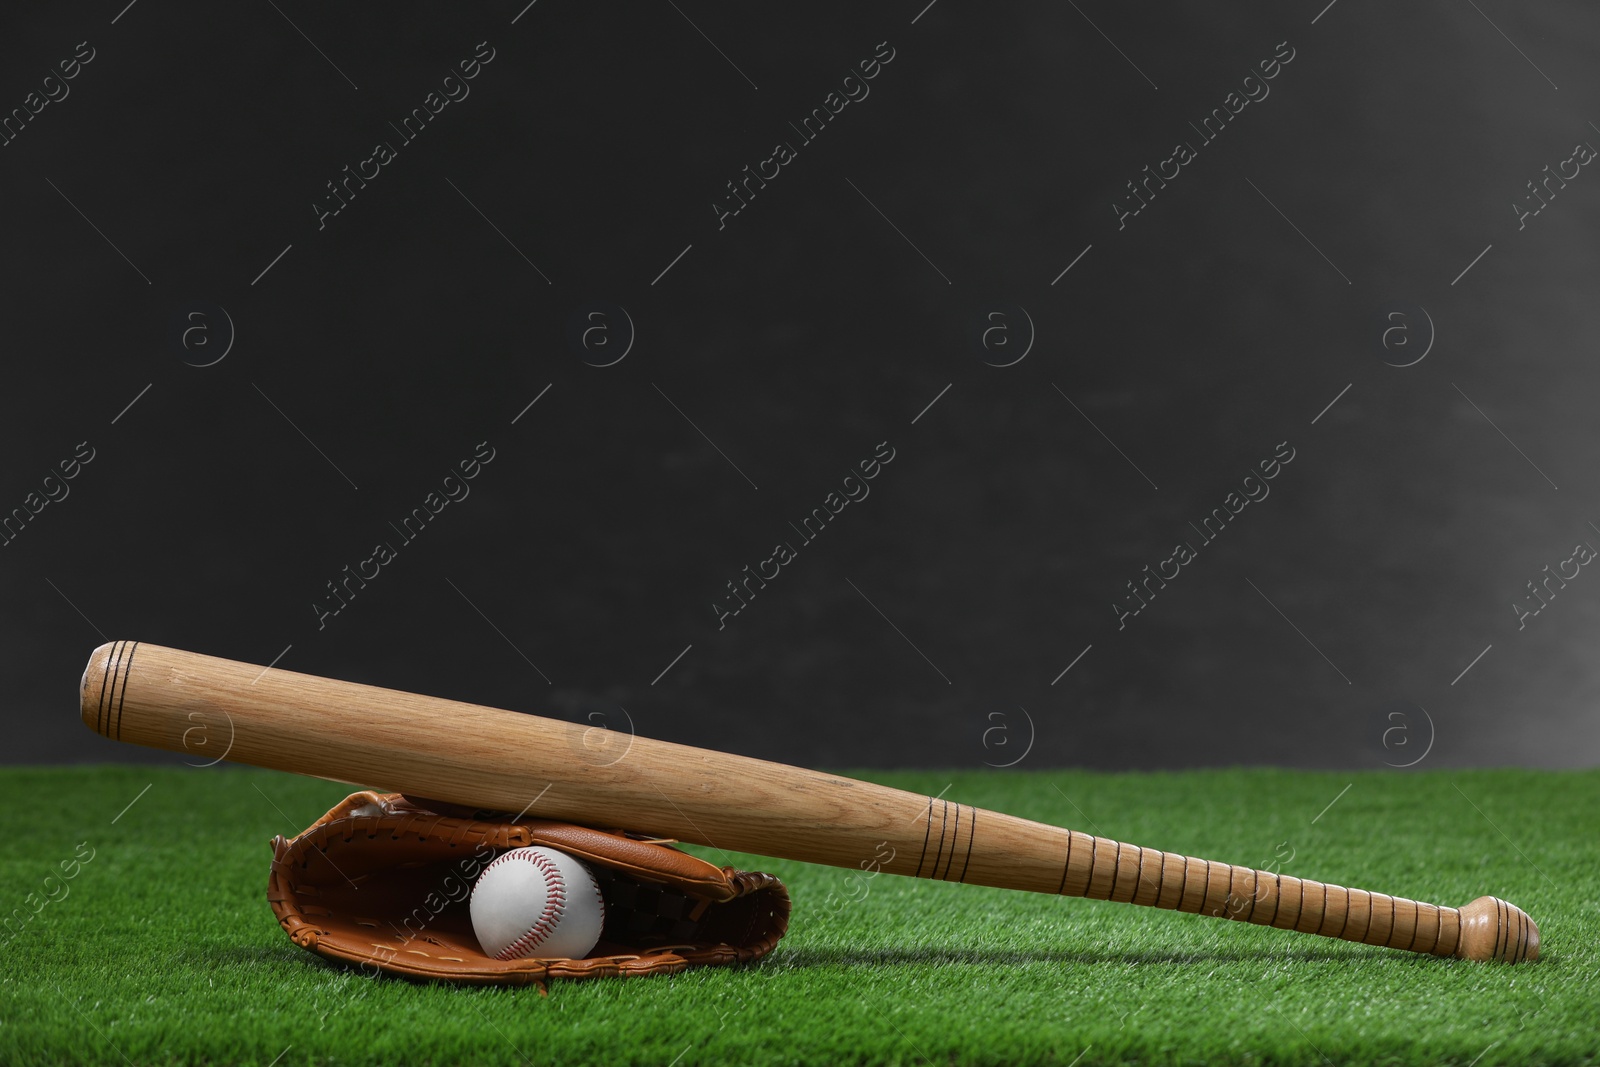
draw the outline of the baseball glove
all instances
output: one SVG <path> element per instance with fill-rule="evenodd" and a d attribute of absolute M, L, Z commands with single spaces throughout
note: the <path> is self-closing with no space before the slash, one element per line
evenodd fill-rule
<path fill-rule="evenodd" d="M 786 931 L 791 904 L 785 886 L 773 875 L 720 868 L 654 839 L 543 820 L 522 819 L 394 794 L 359 792 L 347 797 L 295 838 L 275 837 L 267 895 L 280 924 L 295 944 L 328 958 L 418 979 L 495 984 L 541 983 L 547 979 L 673 974 L 691 966 L 753 961 L 769 953 Z M 583 959 L 495 959 L 482 952 L 471 927 L 468 901 L 477 876 L 500 852 L 530 845 L 547 845 L 577 857 L 592 868 L 605 898 L 605 925 L 598 945 Z"/>

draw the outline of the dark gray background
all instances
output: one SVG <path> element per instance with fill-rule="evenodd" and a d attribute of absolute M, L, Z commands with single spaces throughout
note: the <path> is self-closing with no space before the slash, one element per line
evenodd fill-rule
<path fill-rule="evenodd" d="M 179 760 L 100 739 L 77 721 L 75 683 L 94 645 L 122 637 L 594 723 L 785 761 L 826 766 L 1594 765 L 1600 578 L 1581 573 L 1520 631 L 1514 601 L 1596 531 L 1594 327 L 1599 176 L 1587 168 L 1520 231 L 1513 203 L 1582 141 L 1600 145 L 1593 5 L 1326 1 L 1216 5 L 714 4 L 311 5 L 295 0 L 224 6 L 117 0 L 5 16 L 0 109 L 16 108 L 84 40 L 96 57 L 0 154 L 6 225 L 0 512 L 9 513 L 85 440 L 96 458 L 0 552 L 7 761 Z M 496 459 L 324 629 L 311 605 L 483 440 Z M 1112 203 L 1285 40 L 1296 57 L 1148 207 L 1119 230 Z M 1296 459 L 1122 631 L 1112 604 L 1284 440 Z M 896 57 L 724 230 L 710 205 L 885 40 Z M 484 40 L 496 57 L 324 230 L 311 205 Z M 625 307 L 637 339 L 620 363 L 569 342 L 569 320 L 590 300 Z M 884 440 L 896 457 L 810 546 L 790 530 Z M 712 604 L 782 539 L 800 555 L 721 631 Z M 214 311 L 187 351 L 170 334 L 194 300 L 226 309 L 237 338 L 213 367 L 227 330 Z M 1008 349 L 974 344 L 974 324 L 1007 307 Z M 1386 351 L 1384 312 L 1411 309 Z"/>

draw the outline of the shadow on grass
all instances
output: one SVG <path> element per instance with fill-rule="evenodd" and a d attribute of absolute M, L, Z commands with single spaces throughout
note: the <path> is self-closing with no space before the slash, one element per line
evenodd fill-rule
<path fill-rule="evenodd" d="M 1015 967 L 1044 963 L 1084 965 L 1163 966 L 1229 963 L 1269 963 L 1333 961 L 1343 964 L 1383 961 L 1421 966 L 1452 964 L 1456 961 L 1422 954 L 1400 953 L 1374 946 L 1342 946 L 1334 944 L 1285 950 L 1254 948 L 1166 950 L 1123 950 L 1104 948 L 1003 950 L 928 947 L 861 949 L 821 948 L 779 948 L 751 969 L 772 970 L 870 966 L 881 968 L 961 965 L 991 967 Z M 303 965 L 313 974 L 355 974 L 414 983 L 416 978 L 384 972 L 363 971 L 354 965 L 329 959 L 287 943 L 281 946 L 238 946 L 209 953 L 213 959 L 229 963 L 266 964 L 291 967 Z"/>
<path fill-rule="evenodd" d="M 1434 958 L 1371 947 L 1367 952 L 1330 946 L 1291 950 L 1253 949 L 1169 950 L 1128 951 L 1109 948 L 1008 950 L 940 948 L 831 949 L 777 949 L 769 958 L 773 964 L 796 967 L 875 966 L 919 966 L 946 964 L 985 966 L 1012 966 L 1036 963 L 1181 965 L 1202 963 L 1311 961 L 1420 960 Z"/>

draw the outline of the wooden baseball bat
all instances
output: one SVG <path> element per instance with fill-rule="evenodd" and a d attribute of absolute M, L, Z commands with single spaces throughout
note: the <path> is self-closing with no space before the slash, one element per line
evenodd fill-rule
<path fill-rule="evenodd" d="M 94 650 L 81 681 L 83 722 L 109 738 L 190 754 L 211 763 L 218 758 L 478 808 L 639 831 L 702 845 L 855 869 L 1154 906 L 1441 956 L 1513 962 L 1538 958 L 1539 933 L 1531 918 L 1509 903 L 1485 895 L 1458 909 L 1143 848 L 941 799 L 796 767 L 503 710 L 252 665 L 142 643 L 118 641 Z"/>

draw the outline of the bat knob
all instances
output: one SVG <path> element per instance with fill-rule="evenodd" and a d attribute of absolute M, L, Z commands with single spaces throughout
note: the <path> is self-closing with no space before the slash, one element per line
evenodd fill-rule
<path fill-rule="evenodd" d="M 1460 932 L 1454 957 L 1479 961 L 1493 960 L 1511 963 L 1536 960 L 1539 956 L 1540 938 L 1537 926 L 1522 910 L 1507 902 L 1491 896 L 1482 896 L 1459 909 Z"/>

